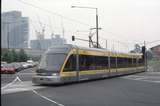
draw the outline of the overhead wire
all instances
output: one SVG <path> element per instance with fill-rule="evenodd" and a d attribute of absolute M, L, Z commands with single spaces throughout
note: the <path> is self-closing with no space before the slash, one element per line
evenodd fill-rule
<path fill-rule="evenodd" d="M 73 21 L 80 24 L 87 26 L 91 26 L 90 25 L 76 20 L 74 19 L 69 18 L 62 15 L 58 13 L 50 11 L 41 7 L 34 5 L 30 3 L 26 2 L 22 0 L 17 0 L 20 2 L 27 5 L 31 6 L 35 8 L 40 9 L 44 11 L 52 14 L 53 15 L 60 16 L 62 19 L 62 16 L 65 20 L 66 19 L 70 21 Z M 109 31 L 105 31 L 105 32 L 110 33 L 113 35 L 118 35 L 114 33 Z M 104 31 L 103 29 L 102 31 Z"/>
<path fill-rule="evenodd" d="M 17 0 L 22 3 L 30 6 L 36 8 L 40 9 L 53 15 L 55 15 L 63 18 L 67 20 L 81 24 L 87 26 L 91 26 L 88 24 L 84 23 L 77 20 L 66 17 L 58 13 L 48 10 L 38 6 L 32 4 L 24 1 L 22 0 Z"/>
<path fill-rule="evenodd" d="M 70 21 L 78 23 L 85 26 L 92 27 L 90 25 L 80 21 L 73 19 L 67 17 L 60 14 L 56 12 L 51 11 L 43 8 L 30 3 L 26 2 L 22 0 L 17 0 L 20 2 L 26 5 L 39 9 L 49 13 L 53 15 L 55 15 Z M 113 35 L 117 35 L 115 36 L 119 35 L 121 36 L 123 35 L 112 33 L 114 32 L 102 30 L 104 32 L 109 33 Z M 135 43 L 142 44 L 144 43 L 140 43 L 143 41 L 130 41 L 131 43 L 135 42 L 133 43 L 137 44 Z M 114 41 L 118 42 L 122 42 L 123 41 L 114 40 Z M 104 37 L 99 37 L 102 38 Z M 50 27 L 49 25 L 48 27 Z M 104 39 L 106 39 L 105 37 Z M 108 39 L 108 38 L 107 37 L 107 39 Z M 126 43 L 127 42 L 125 42 L 125 43 Z M 129 45 L 129 42 L 128 43 Z M 123 42 L 123 43 L 124 43 L 124 42 Z"/>

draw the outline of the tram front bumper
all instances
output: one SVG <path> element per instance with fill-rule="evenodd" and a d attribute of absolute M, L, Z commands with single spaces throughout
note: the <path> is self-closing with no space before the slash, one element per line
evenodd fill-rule
<path fill-rule="evenodd" d="M 39 84 L 58 84 L 62 83 L 61 80 L 60 76 L 36 76 L 32 77 L 32 83 Z"/>

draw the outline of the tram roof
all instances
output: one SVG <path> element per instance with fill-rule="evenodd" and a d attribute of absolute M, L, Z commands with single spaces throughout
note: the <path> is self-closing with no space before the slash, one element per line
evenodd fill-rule
<path fill-rule="evenodd" d="M 111 51 L 110 51 L 106 49 L 102 48 L 91 48 L 83 47 L 75 45 L 69 44 L 66 44 L 62 45 L 55 45 L 49 48 L 48 50 L 51 54 L 53 50 L 54 54 L 55 52 L 60 53 L 67 53 L 72 49 L 79 48 L 77 49 L 92 51 L 102 52 L 106 52 L 116 54 L 122 55 L 135 56 L 140 56 L 143 54 L 141 53 L 123 53 L 117 52 L 119 53 Z"/>

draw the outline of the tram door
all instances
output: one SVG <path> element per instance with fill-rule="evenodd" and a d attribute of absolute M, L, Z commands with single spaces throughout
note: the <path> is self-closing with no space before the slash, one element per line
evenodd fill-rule
<path fill-rule="evenodd" d="M 79 56 L 78 47 L 76 50 L 76 75 L 77 81 L 81 80 L 79 78 Z"/>
<path fill-rule="evenodd" d="M 110 57 L 110 76 L 112 76 L 116 75 L 117 71 L 117 70 L 116 57 Z"/>

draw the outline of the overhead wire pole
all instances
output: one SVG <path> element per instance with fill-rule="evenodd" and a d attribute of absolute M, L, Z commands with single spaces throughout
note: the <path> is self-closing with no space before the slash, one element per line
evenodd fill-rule
<path fill-rule="evenodd" d="M 97 38 L 97 48 L 99 48 L 99 45 L 98 47 L 99 43 L 98 32 L 98 8 L 96 8 L 96 26 Z"/>
<path fill-rule="evenodd" d="M 88 7 L 76 6 L 71 6 L 71 8 L 83 8 L 92 9 L 96 9 L 96 29 L 97 39 L 97 43 L 96 41 L 97 45 L 96 44 L 97 48 L 99 48 L 99 44 L 98 31 L 98 8 L 92 7 Z"/>
<path fill-rule="evenodd" d="M 147 71 L 147 60 L 146 47 L 146 42 L 144 41 L 145 54 L 144 56 L 145 64 L 145 71 Z"/>
<path fill-rule="evenodd" d="M 108 43 L 106 38 L 106 51 L 108 48 Z"/>

